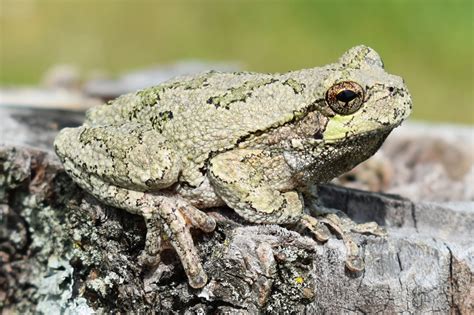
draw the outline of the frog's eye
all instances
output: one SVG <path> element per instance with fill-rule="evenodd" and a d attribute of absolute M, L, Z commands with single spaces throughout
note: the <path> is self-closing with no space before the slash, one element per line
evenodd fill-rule
<path fill-rule="evenodd" d="M 354 82 L 350 81 L 346 81 L 335 84 L 326 92 L 326 101 L 329 106 L 338 114 L 343 115 L 347 115 L 351 114 L 355 112 L 360 108 L 363 103 L 364 97 L 364 91 L 362 87 L 358 84 Z"/>

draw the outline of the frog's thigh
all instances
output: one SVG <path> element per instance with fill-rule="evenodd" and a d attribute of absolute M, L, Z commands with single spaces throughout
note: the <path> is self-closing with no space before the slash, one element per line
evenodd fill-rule
<path fill-rule="evenodd" d="M 180 163 L 174 151 L 168 147 L 160 133 L 152 129 L 136 124 L 131 123 L 118 126 L 84 126 L 77 128 L 63 129 L 55 140 L 56 151 L 63 161 L 69 160 L 86 175 L 95 175 L 115 185 L 136 190 L 155 190 L 167 187 L 176 182 L 180 169 Z"/>
<path fill-rule="evenodd" d="M 220 197 L 241 216 L 249 221 L 259 223 L 268 223 L 281 224 L 297 222 L 302 215 L 303 205 L 301 196 L 296 191 L 281 192 L 277 189 L 272 187 L 269 177 L 264 174 L 266 170 L 259 161 L 265 160 L 267 157 L 265 152 L 260 150 L 243 150 L 233 150 L 216 156 L 210 161 L 209 176 L 211 183 Z"/>

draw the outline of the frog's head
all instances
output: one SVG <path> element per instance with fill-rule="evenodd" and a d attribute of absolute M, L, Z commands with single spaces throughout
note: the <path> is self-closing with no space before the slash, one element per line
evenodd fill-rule
<path fill-rule="evenodd" d="M 340 58 L 338 63 L 331 65 L 331 69 L 323 82 L 325 94 L 324 112 L 328 118 L 328 122 L 323 134 L 323 140 L 327 143 L 335 142 L 355 136 L 371 134 L 387 134 L 401 123 L 410 114 L 412 103 L 410 95 L 401 77 L 386 73 L 381 58 L 373 49 L 365 46 L 358 46 L 349 50 Z"/>

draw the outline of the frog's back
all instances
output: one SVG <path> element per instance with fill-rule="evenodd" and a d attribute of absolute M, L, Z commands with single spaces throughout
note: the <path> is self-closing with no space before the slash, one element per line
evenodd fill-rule
<path fill-rule="evenodd" d="M 206 72 L 198 75 L 177 78 L 159 85 L 120 97 L 108 105 L 95 108 L 88 112 L 86 125 L 122 124 L 128 122 L 137 122 L 151 125 L 162 134 L 169 144 L 181 153 L 186 166 L 196 169 L 202 167 L 212 152 L 220 152 L 233 148 L 240 142 L 253 134 L 262 132 L 292 120 L 297 112 L 308 104 L 310 96 L 305 91 L 308 82 L 298 81 L 298 76 L 286 74 L 280 75 L 243 72 L 235 73 Z"/>

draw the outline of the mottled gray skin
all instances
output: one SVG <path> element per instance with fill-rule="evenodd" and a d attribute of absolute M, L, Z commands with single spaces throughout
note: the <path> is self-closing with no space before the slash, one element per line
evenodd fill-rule
<path fill-rule="evenodd" d="M 161 231 L 168 237 L 179 255 L 192 287 L 203 287 L 207 281 L 189 232 L 189 224 L 210 233 L 215 227 L 215 221 L 199 209 L 227 204 L 249 222 L 284 224 L 300 223 L 309 228 L 321 240 L 326 239 L 316 219 L 303 213 L 303 193 L 309 184 L 325 182 L 350 169 L 370 156 L 378 149 L 387 135 L 409 115 L 411 108 L 410 96 L 401 78 L 385 72 L 380 58 L 376 52 L 366 46 L 357 46 L 345 53 L 338 62 L 323 67 L 278 74 L 208 72 L 197 75 L 176 78 L 160 85 L 123 96 L 108 104 L 90 109 L 83 127 L 63 129 L 55 140 L 55 148 L 69 175 L 83 188 L 106 203 L 144 216 L 148 227 L 146 249 L 139 259 L 144 263 L 157 263 Z M 356 82 L 363 91 L 359 99 L 361 107 L 351 114 L 337 114 L 327 99 L 328 89 L 344 81 Z M 357 254 L 357 246 L 346 240 L 350 255 Z M 338 230 L 339 222 L 333 218 L 323 222 Z M 339 103 L 343 107 L 350 103 Z"/>

